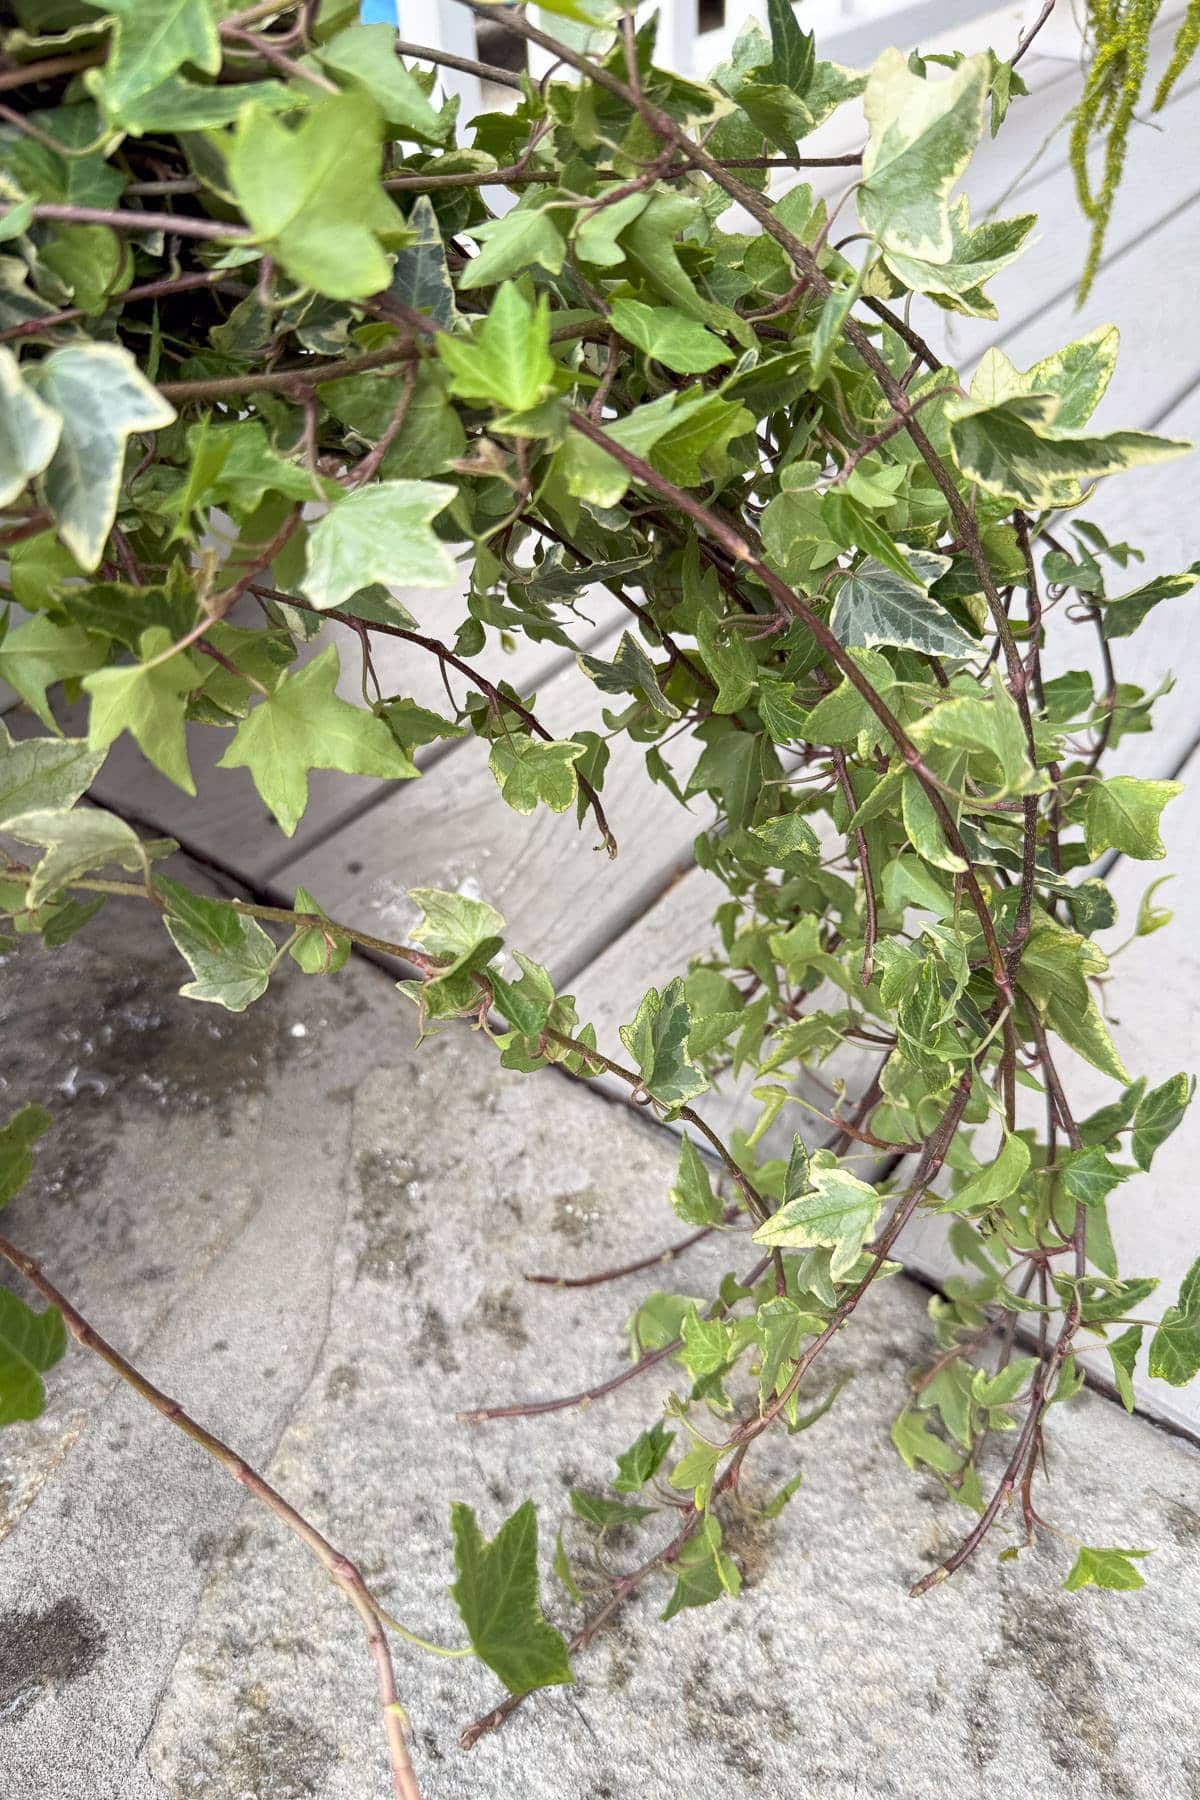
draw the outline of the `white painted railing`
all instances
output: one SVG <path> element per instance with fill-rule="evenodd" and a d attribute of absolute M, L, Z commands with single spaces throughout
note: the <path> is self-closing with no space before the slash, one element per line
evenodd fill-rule
<path fill-rule="evenodd" d="M 798 12 L 805 29 L 815 32 L 822 54 L 859 67 L 869 63 L 887 41 L 905 46 L 961 36 L 974 23 L 985 26 L 981 43 L 994 35 L 998 42 L 1015 41 L 1021 25 L 1030 21 L 1038 9 L 1035 0 L 1009 0 L 1005 6 L 994 0 L 803 0 Z M 659 12 L 658 62 L 687 75 L 704 75 L 728 56 L 739 32 L 751 18 L 766 26 L 766 0 L 646 0 L 639 13 Z M 396 19 L 401 38 L 470 59 L 478 56 L 475 13 L 455 0 L 362 0 L 362 16 L 369 20 Z M 478 76 L 442 67 L 438 77 L 445 92 L 462 97 L 462 116 L 468 119 L 484 105 Z M 532 4 L 527 9 L 532 21 L 560 40 L 582 47 L 588 43 L 587 29 Z M 552 56 L 537 46 L 529 46 L 529 72 L 538 79 L 552 66 Z M 981 47 L 964 37 L 962 48 Z M 496 6 L 497 24 L 503 21 L 503 8 Z M 1003 20 L 1003 29 L 993 32 L 989 27 Z"/>

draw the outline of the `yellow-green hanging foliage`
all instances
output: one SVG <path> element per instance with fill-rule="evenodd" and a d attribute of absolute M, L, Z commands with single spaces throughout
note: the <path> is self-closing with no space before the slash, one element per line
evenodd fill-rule
<path fill-rule="evenodd" d="M 1093 59 L 1072 127 L 1070 153 L 1080 204 L 1093 226 L 1086 263 L 1077 296 L 1081 303 L 1091 288 L 1101 257 L 1117 188 L 1122 174 L 1129 130 L 1146 78 L 1150 37 L 1163 0 L 1091 0 L 1088 10 Z M 1152 110 L 1159 111 L 1200 44 L 1200 0 L 1191 0 L 1176 39 L 1171 59 L 1155 93 Z M 1101 136 L 1105 141 L 1103 167 L 1098 184 L 1094 184 L 1087 160 L 1089 146 Z"/>

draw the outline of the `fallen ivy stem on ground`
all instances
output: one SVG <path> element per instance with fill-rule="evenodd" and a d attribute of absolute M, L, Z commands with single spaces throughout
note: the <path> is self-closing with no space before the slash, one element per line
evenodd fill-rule
<path fill-rule="evenodd" d="M 397 1697 L 394 1667 L 382 1622 L 383 1615 L 357 1568 L 235 1451 L 191 1417 L 177 1401 L 165 1394 L 98 1333 L 33 1260 L 8 1239 L 0 1235 L 0 1255 L 50 1304 L 57 1307 L 74 1341 L 104 1362 L 126 1385 L 202 1449 L 306 1547 L 353 1606 L 362 1623 L 375 1668 L 380 1702 L 389 1748 L 394 1792 L 398 1800 L 422 1800 L 407 1745 L 407 1716 Z"/>

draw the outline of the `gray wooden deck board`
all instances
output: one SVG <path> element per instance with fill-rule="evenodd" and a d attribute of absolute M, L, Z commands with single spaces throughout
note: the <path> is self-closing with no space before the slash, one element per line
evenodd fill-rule
<path fill-rule="evenodd" d="M 621 851 L 614 861 L 595 851 L 598 834 L 590 815 L 579 828 L 572 813 L 554 815 L 542 807 L 525 819 L 503 805 L 483 745 L 474 739 L 460 744 L 422 779 L 397 792 L 309 854 L 301 854 L 274 878 L 279 883 L 301 882 L 327 907 L 386 935 L 408 924 L 413 912 L 404 892 L 413 886 L 467 887 L 499 908 L 509 922 L 509 942 L 548 966 L 563 983 L 645 910 L 673 870 L 689 863 L 692 840 L 707 820 L 702 800 L 688 813 L 662 788 L 646 782 L 643 749 L 623 736 L 614 740 L 602 798 Z M 538 714 L 547 728 L 564 737 L 579 729 L 601 728 L 602 695 L 572 666 L 548 682 L 539 698 Z"/>
<path fill-rule="evenodd" d="M 178 838 L 192 854 L 214 862 L 254 885 L 268 881 L 276 868 L 295 859 L 397 788 L 397 783 L 354 778 L 319 769 L 311 773 L 309 805 L 292 841 L 278 832 L 246 769 L 215 769 L 230 740 L 229 732 L 198 724 L 189 729 L 189 749 L 198 795 L 190 798 L 149 764 L 128 734 L 116 741 L 93 791 L 96 800 Z M 444 715 L 450 710 L 437 659 L 419 648 L 395 639 L 375 638 L 372 653 L 384 694 L 401 693 Z M 533 691 L 574 658 L 560 647 L 521 639 L 510 654 L 490 635 L 486 647 L 472 662 L 489 680 L 510 682 L 522 692 Z M 451 591 L 398 590 L 427 632 L 451 644 L 466 609 L 463 597 Z M 360 698 L 360 654 L 353 634 L 333 626 L 302 653 L 302 660 L 335 641 L 342 668 L 339 690 L 350 701 Z M 611 628 L 622 608 L 606 592 L 585 596 L 583 617 L 574 633 L 582 648 L 595 642 Z M 87 707 L 82 704 L 61 711 L 60 721 L 70 734 L 87 732 Z M 458 744 L 444 740 L 418 751 L 416 761 L 427 769 Z M 13 732 L 39 733 L 43 727 L 28 714 L 17 713 L 8 721 Z M 472 684 L 451 673 L 452 688 L 461 699 Z"/>

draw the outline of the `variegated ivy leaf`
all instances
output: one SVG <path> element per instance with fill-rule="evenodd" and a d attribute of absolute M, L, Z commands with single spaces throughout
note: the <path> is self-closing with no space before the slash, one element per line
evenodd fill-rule
<path fill-rule="evenodd" d="M 881 1211 L 882 1199 L 876 1189 L 836 1165 L 826 1152 L 812 1158 L 809 1170 L 810 1190 L 785 1204 L 754 1232 L 754 1242 L 780 1248 L 801 1248 L 817 1245 L 834 1249 L 829 1271 L 835 1282 L 844 1278 L 857 1261 Z"/>
<path fill-rule="evenodd" d="M 532 813 L 540 801 L 557 813 L 565 812 L 574 802 L 579 787 L 574 764 L 585 754 L 585 745 L 572 741 L 547 741 L 525 734 L 511 734 L 496 738 L 492 746 L 490 766 L 506 803 L 519 813 Z"/>
<path fill-rule="evenodd" d="M 845 646 L 867 648 L 885 645 L 958 660 L 976 657 L 982 648 L 926 590 L 949 566 L 949 559 L 936 554 L 907 550 L 905 559 L 925 579 L 925 589 L 867 556 L 839 588 L 830 620 L 832 629 Z"/>
<path fill-rule="evenodd" d="M 38 365 L 34 378 L 39 396 L 63 421 L 58 443 L 42 478 L 44 494 L 58 533 L 82 569 L 91 572 L 99 565 L 116 513 L 126 441 L 133 434 L 160 430 L 175 419 L 175 410 L 151 385 L 128 350 L 111 343 L 79 342 L 55 350 Z"/>
<path fill-rule="evenodd" d="M 947 310 L 994 320 L 998 315 L 993 303 L 983 290 L 987 281 L 1015 261 L 1022 252 L 1037 220 L 1037 214 L 1023 214 L 1007 220 L 987 220 L 972 229 L 969 223 L 969 201 L 963 195 L 950 206 L 951 253 L 947 261 L 924 260 L 890 248 L 884 249 L 883 262 L 899 289 L 926 294 Z"/>
<path fill-rule="evenodd" d="M 112 51 L 102 71 L 90 73 L 88 84 L 109 120 L 122 124 L 133 103 L 155 90 L 187 64 L 213 76 L 222 66 L 216 14 L 210 0 L 106 0 L 106 10 L 114 16 Z"/>
<path fill-rule="evenodd" d="M 951 453 L 962 472 L 986 490 L 1034 511 L 1074 503 L 1087 482 L 1144 463 L 1168 460 L 1188 452 L 1190 443 L 1139 431 L 1087 434 L 1083 429 L 1106 390 L 1115 362 L 1119 337 L 1114 327 L 1103 327 L 1021 373 L 999 349 L 988 350 L 972 379 L 968 398 L 945 402 Z"/>
<path fill-rule="evenodd" d="M 199 895 L 160 875 L 155 889 L 168 904 L 164 922 L 171 938 L 193 971 L 194 979 L 179 990 L 186 997 L 222 1006 L 239 1013 L 266 991 L 269 978 L 281 952 L 255 919 L 241 915 L 230 902 Z"/>
<path fill-rule="evenodd" d="M 863 226 L 886 250 L 936 263 L 949 263 L 955 248 L 948 205 L 950 193 L 966 167 L 982 133 L 984 104 L 990 80 L 990 62 L 986 53 L 969 58 L 939 80 L 913 73 L 901 51 L 889 49 L 873 64 L 863 102 L 870 130 L 856 202 Z"/>
<path fill-rule="evenodd" d="M 0 721 L 0 828 L 20 814 L 36 811 L 57 811 L 72 807 L 91 785 L 104 761 L 104 754 L 91 751 L 82 739 L 34 738 L 14 741 Z"/>
<path fill-rule="evenodd" d="M 143 870 L 149 848 L 162 850 L 160 845 L 144 846 L 130 826 L 114 814 L 89 806 L 63 810 L 31 811 L 6 820 L 3 831 L 19 842 L 43 847 L 45 853 L 35 867 L 27 889 L 27 905 L 37 907 L 82 876 L 115 863 L 128 870 Z"/>
<path fill-rule="evenodd" d="M 62 426 L 61 417 L 25 381 L 16 358 L 7 346 L 0 346 L 0 506 L 6 506 L 18 497 L 30 480 L 44 470 L 58 445 Z"/>
<path fill-rule="evenodd" d="M 668 1107 L 680 1106 L 706 1090 L 709 1084 L 706 1075 L 690 1061 L 688 1049 L 691 1017 L 682 979 L 675 978 L 661 992 L 652 987 L 642 998 L 633 1024 L 619 1027 L 621 1041 L 636 1061 L 645 1091 Z"/>
<path fill-rule="evenodd" d="M 623 632 L 615 655 L 611 660 L 585 654 L 578 655 L 579 665 L 602 692 L 613 694 L 630 694 L 646 703 L 654 712 L 667 719 L 678 719 L 679 711 L 666 697 L 659 686 L 658 671 L 637 640 L 628 632 Z"/>
<path fill-rule="evenodd" d="M 346 495 L 316 524 L 309 537 L 303 590 L 321 610 L 339 607 L 355 593 L 377 582 L 408 586 L 446 587 L 456 584 L 457 572 L 453 557 L 431 529 L 431 523 L 455 497 L 455 488 L 427 481 L 398 480 L 374 483 Z"/>

